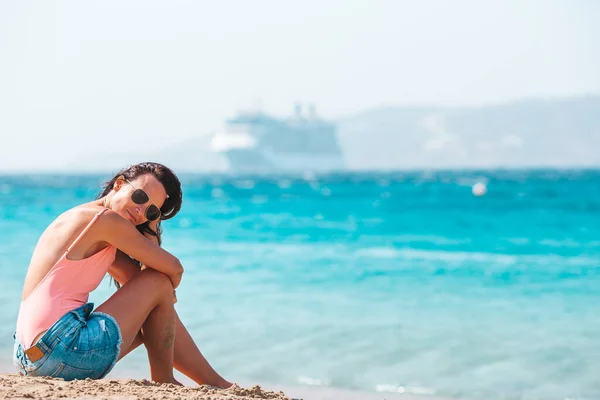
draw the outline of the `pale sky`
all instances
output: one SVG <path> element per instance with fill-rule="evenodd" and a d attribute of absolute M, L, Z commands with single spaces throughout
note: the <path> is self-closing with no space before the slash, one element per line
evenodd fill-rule
<path fill-rule="evenodd" d="M 595 0 L 407 1 L 302 0 L 178 1 L 119 0 L 87 1 L 52 1 L 0 0 L 0 171 L 51 169 L 69 160 L 107 152 L 152 151 L 179 140 L 211 132 L 239 109 L 260 106 L 263 111 L 283 116 L 291 112 L 295 101 L 314 102 L 320 114 L 332 119 L 383 105 L 435 104 L 440 105 L 472 105 L 501 102 L 528 97 L 550 97 L 600 93 L 600 2 Z"/>

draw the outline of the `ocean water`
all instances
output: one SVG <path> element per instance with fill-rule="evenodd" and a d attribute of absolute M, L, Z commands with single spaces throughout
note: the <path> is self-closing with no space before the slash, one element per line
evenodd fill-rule
<path fill-rule="evenodd" d="M 296 386 L 318 386 L 380 393 L 382 399 L 394 393 L 473 399 L 600 399 L 600 171 L 466 171 L 366 173 L 290 176 L 182 175 L 184 202 L 180 215 L 164 224 L 164 247 L 179 257 L 186 270 L 178 295 L 177 310 L 209 360 L 227 379 L 248 383 L 257 382 Z M 0 270 L 2 277 L 0 328 L 0 365 L 10 369 L 12 336 L 20 299 L 21 286 L 33 248 L 44 228 L 62 211 L 94 198 L 106 176 L 26 176 L 0 176 Z M 137 376 L 147 370 L 144 350 L 139 350 L 117 365 L 115 376 Z M 98 305 L 114 291 L 107 279 L 91 297 Z M 489 189 L 484 196 L 473 196 L 471 187 L 479 181 Z"/>

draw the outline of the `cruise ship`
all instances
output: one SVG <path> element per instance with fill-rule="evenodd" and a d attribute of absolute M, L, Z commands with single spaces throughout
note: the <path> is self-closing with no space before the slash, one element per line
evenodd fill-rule
<path fill-rule="evenodd" d="M 210 146 L 211 150 L 225 155 L 229 163 L 230 170 L 236 172 L 321 171 L 341 170 L 345 167 L 337 136 L 337 126 L 318 117 L 313 106 L 309 107 L 308 112 L 304 114 L 300 105 L 296 105 L 294 116 L 284 119 L 279 119 L 261 112 L 249 112 L 241 113 L 226 121 L 224 128 L 213 136 Z"/>

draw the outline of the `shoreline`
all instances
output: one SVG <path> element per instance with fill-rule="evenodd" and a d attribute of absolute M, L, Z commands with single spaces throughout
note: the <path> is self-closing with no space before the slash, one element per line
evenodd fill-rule
<path fill-rule="evenodd" d="M 209 386 L 177 386 L 170 384 L 158 384 L 145 379 L 116 379 L 107 378 L 99 380 L 68 381 L 43 377 L 25 377 L 12 373 L 0 373 L 0 398 L 7 399 L 27 398 L 34 399 L 59 399 L 72 398 L 125 400 L 138 399 L 151 399 L 158 398 L 166 400 L 185 399 L 212 400 L 252 400 L 261 399 L 284 400 L 335 400 L 339 399 L 356 400 L 386 400 L 393 399 L 416 400 L 450 400 L 434 396 L 421 396 L 397 393 L 372 393 L 327 387 L 320 387 L 308 386 L 304 387 L 262 386 L 257 385 L 249 388 L 244 388 L 236 385 L 228 389 L 220 389 Z"/>

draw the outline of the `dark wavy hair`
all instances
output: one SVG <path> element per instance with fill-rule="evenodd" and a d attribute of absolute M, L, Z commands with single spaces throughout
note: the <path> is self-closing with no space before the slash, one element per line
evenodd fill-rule
<path fill-rule="evenodd" d="M 141 234 L 148 234 L 157 237 L 159 245 L 162 243 L 162 236 L 161 221 L 173 218 L 181 209 L 183 195 L 181 188 L 181 184 L 178 178 L 172 170 L 162 164 L 151 162 L 144 162 L 127 167 L 118 172 L 113 178 L 105 183 L 101 192 L 98 194 L 97 199 L 104 197 L 110 193 L 114 186 L 114 184 L 121 176 L 129 180 L 133 180 L 141 176 L 149 174 L 153 175 L 163 186 L 168 196 L 163 205 L 160 209 L 161 213 L 161 218 L 157 225 L 157 232 L 152 229 L 148 221 L 142 224 L 135 226 Z M 119 287 L 118 283 L 115 280 L 115 284 Z"/>

